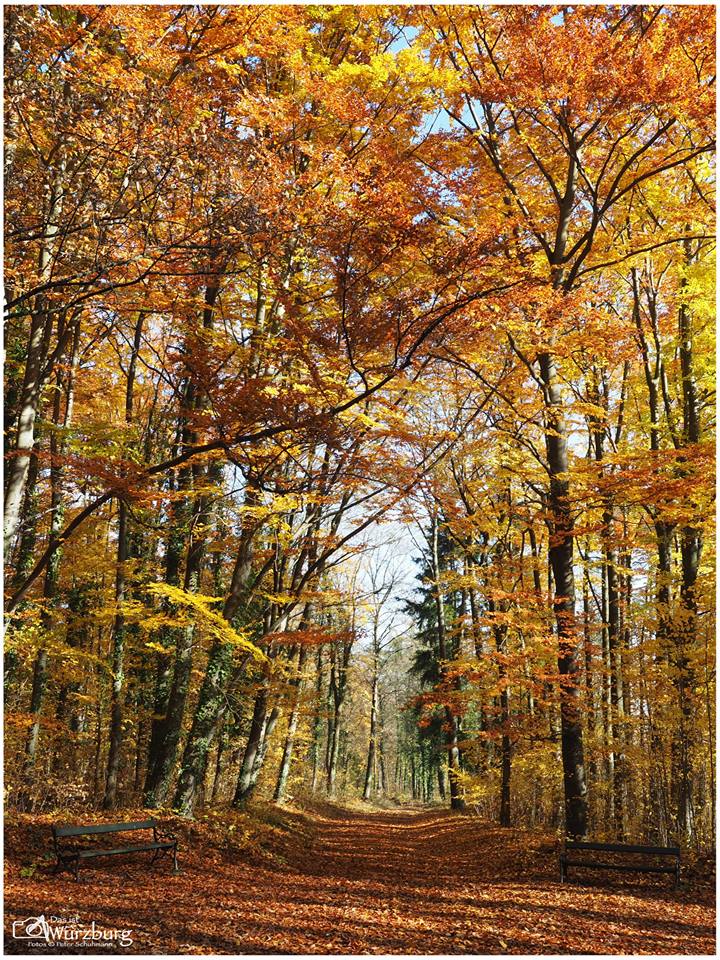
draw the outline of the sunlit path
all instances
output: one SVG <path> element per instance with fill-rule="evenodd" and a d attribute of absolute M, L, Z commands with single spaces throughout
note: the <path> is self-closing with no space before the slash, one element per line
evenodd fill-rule
<path fill-rule="evenodd" d="M 666 880 L 612 882 L 589 886 L 559 885 L 555 847 L 551 837 L 490 827 L 469 816 L 454 817 L 435 809 L 361 814 L 327 807 L 323 816 L 289 818 L 293 828 L 303 834 L 302 842 L 290 840 L 280 864 L 258 863 L 258 851 L 205 846 L 200 831 L 188 831 L 195 840 L 182 856 L 184 874 L 177 878 L 136 864 L 124 867 L 120 885 L 112 871 L 94 870 L 90 882 L 78 886 L 71 880 L 19 880 L 15 869 L 7 891 L 7 911 L 21 917 L 42 900 L 46 911 L 74 912 L 108 926 L 129 925 L 135 930 L 133 952 L 448 954 L 622 953 L 701 954 L 713 951 L 714 913 L 712 891 L 673 894 Z"/>

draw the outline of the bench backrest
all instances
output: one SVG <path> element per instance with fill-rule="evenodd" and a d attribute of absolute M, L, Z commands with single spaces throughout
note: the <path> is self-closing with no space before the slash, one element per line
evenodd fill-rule
<path fill-rule="evenodd" d="M 88 835 L 93 835 L 127 831 L 145 829 L 152 829 L 158 824 L 156 820 L 153 819 L 140 822 L 111 823 L 71 826 L 52 826 L 53 834 L 57 837 L 70 837 Z"/>
<path fill-rule="evenodd" d="M 680 856 L 680 847 L 663 847 L 614 843 L 602 843 L 598 842 L 565 840 L 565 850 L 590 850 L 623 853 L 632 853 L 661 856 Z"/>

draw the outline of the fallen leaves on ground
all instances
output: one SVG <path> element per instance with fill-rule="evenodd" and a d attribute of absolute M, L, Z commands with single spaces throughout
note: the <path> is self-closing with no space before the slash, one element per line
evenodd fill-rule
<path fill-rule="evenodd" d="M 164 954 L 705 954 L 715 953 L 713 888 L 696 884 L 675 893 L 667 877 L 603 875 L 592 882 L 559 884 L 554 837 L 542 833 L 493 827 L 471 816 L 453 816 L 437 809 L 361 813 L 328 808 L 311 814 L 287 811 L 256 819 L 248 815 L 218 815 L 197 823 L 174 821 L 181 836 L 181 876 L 172 876 L 166 861 L 151 866 L 140 857 L 105 860 L 83 870 L 79 885 L 66 874 L 54 877 L 39 859 L 48 848 L 50 818 L 23 817 L 7 829 L 6 932 L 12 920 L 41 914 L 71 916 L 109 928 L 132 928 L 134 944 L 118 952 Z M 10 941 L 5 949 L 17 952 L 18 942 Z"/>

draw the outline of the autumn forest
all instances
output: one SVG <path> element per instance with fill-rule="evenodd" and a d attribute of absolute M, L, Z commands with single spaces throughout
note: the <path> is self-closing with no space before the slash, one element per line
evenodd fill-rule
<path fill-rule="evenodd" d="M 54 824 L 165 818 L 182 825 L 188 856 L 262 829 L 293 844 L 304 829 L 325 830 L 327 872 L 343 843 L 372 844 L 379 830 L 390 862 L 397 830 L 430 829 L 427 846 L 477 850 L 474 829 L 519 849 L 554 837 L 673 846 L 698 865 L 715 844 L 714 478 L 715 22 L 713 6 L 147 6 L 10 6 L 5 8 L 5 793 L 9 820 L 30 837 Z M 432 938 L 376 948 L 351 933 L 327 952 L 431 952 Z M 187 931 L 167 940 L 167 952 L 268 952 L 225 941 L 201 947 Z M 536 952 L 526 940 L 462 941 L 437 952 Z M 271 952 L 326 952 L 298 935 L 290 944 L 270 939 Z M 38 877 L 23 857 L 26 908 L 35 911 Z M 44 879 L 42 890 L 70 889 L 71 879 Z M 556 858 L 543 867 L 556 886 Z"/>

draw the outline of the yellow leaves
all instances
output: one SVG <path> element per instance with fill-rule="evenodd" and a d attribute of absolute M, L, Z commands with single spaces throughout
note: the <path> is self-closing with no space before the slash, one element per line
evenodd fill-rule
<path fill-rule="evenodd" d="M 148 593 L 172 604 L 182 615 L 175 621 L 175 625 L 188 627 L 196 625 L 201 626 L 215 641 L 230 644 L 252 655 L 257 661 L 262 662 L 267 659 L 260 649 L 253 644 L 247 637 L 234 629 L 224 617 L 213 608 L 222 601 L 222 599 L 189 592 L 179 587 L 163 583 L 153 583 L 147 589 Z"/>
<path fill-rule="evenodd" d="M 429 86 L 437 90 L 441 89 L 447 91 L 452 90 L 454 83 L 459 82 L 457 71 L 448 65 L 444 67 L 433 63 L 430 58 L 424 55 L 422 47 L 417 43 L 399 51 L 396 55 L 396 67 L 398 74 L 402 77 L 405 84 L 412 83 L 415 87 Z M 433 103 L 438 104 L 434 98 Z"/>
<path fill-rule="evenodd" d="M 82 664 L 90 663 L 103 671 L 107 671 L 107 662 L 103 657 L 81 647 L 67 642 L 67 630 L 62 611 L 54 610 L 47 603 L 30 604 L 5 630 L 4 647 L 6 654 L 11 651 L 18 657 L 29 664 L 40 649 L 44 650 L 63 664 L 64 669 L 75 670 Z M 42 620 L 40 611 L 44 611 L 46 619 Z"/>
<path fill-rule="evenodd" d="M 361 80 L 366 81 L 371 87 L 386 83 L 393 67 L 393 55 L 388 53 L 382 53 L 372 57 L 369 63 L 365 64 L 348 61 L 343 62 L 335 72 L 334 78 L 341 82 L 346 81 Z"/>
<path fill-rule="evenodd" d="M 4 649 L 6 654 L 12 652 L 20 656 L 26 656 L 47 645 L 49 639 L 48 632 L 41 624 L 38 614 L 38 607 L 34 605 L 20 612 L 7 627 L 4 633 Z"/>
<path fill-rule="evenodd" d="M 154 641 L 149 641 L 145 643 L 145 647 L 149 650 L 153 651 L 163 656 L 167 656 L 171 655 L 173 651 L 171 647 L 168 647 Z M 145 621 L 143 626 L 148 627 L 148 621 Z"/>
<path fill-rule="evenodd" d="M 267 592 L 262 594 L 265 599 L 279 606 L 291 605 L 297 603 L 297 596 L 294 594 L 286 592 Z"/>
<path fill-rule="evenodd" d="M 225 73 L 234 78 L 241 76 L 245 73 L 244 67 L 237 63 L 230 63 L 223 58 L 221 57 L 215 59 L 215 65 Z"/>

